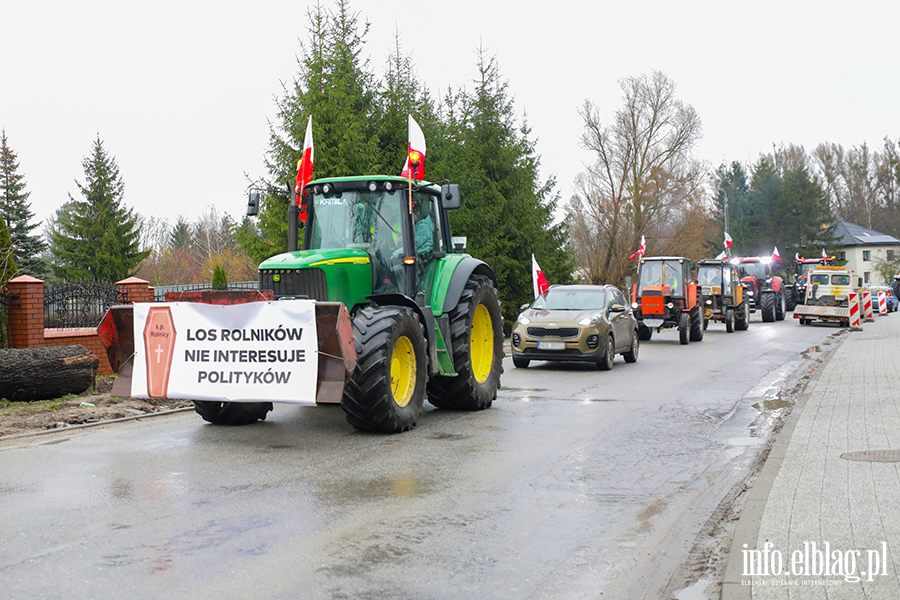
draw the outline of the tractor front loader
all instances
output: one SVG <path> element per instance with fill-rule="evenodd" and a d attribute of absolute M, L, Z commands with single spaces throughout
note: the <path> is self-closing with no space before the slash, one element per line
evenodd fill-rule
<path fill-rule="evenodd" d="M 452 184 L 436 185 L 393 176 L 323 178 L 306 184 L 302 212 L 291 206 L 290 231 L 297 232 L 297 214 L 305 216 L 302 250 L 297 248 L 297 236 L 289 233 L 289 251 L 266 260 L 259 266 L 259 289 L 276 301 L 315 300 L 319 357 L 316 403 L 340 403 L 350 424 L 360 430 L 389 433 L 406 431 L 415 425 L 426 398 L 436 407 L 452 410 L 482 410 L 491 406 L 500 384 L 503 353 L 502 321 L 495 274 L 490 266 L 454 247 L 447 211 L 460 207 L 459 187 Z M 195 402 L 198 414 L 212 423 L 254 422 L 268 413 L 253 403 Z M 247 213 L 254 214 L 259 198 L 252 198 Z"/>
<path fill-rule="evenodd" d="M 667 328 L 678 328 L 680 344 L 687 344 L 691 341 L 702 341 L 704 328 L 702 305 L 702 293 L 697 284 L 691 280 L 692 263 L 688 259 L 681 257 L 642 257 L 639 266 L 638 279 L 632 290 L 632 306 L 637 322 L 640 340 L 650 340 L 654 329 L 658 332 Z"/>

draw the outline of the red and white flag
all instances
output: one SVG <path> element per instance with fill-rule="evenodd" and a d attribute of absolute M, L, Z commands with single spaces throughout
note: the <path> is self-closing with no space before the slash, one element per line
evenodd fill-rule
<path fill-rule="evenodd" d="M 827 258 L 827 255 L 825 250 L 823 247 L 822 252 L 822 256 L 823 258 Z"/>
<path fill-rule="evenodd" d="M 801 260 L 799 256 L 799 253 L 795 253 L 795 259 L 798 263 Z"/>
<path fill-rule="evenodd" d="M 646 249 L 645 237 L 642 235 L 639 249 L 633 254 L 631 255 L 630 260 L 634 260 L 638 256 L 644 256 Z"/>
<path fill-rule="evenodd" d="M 409 114 L 408 119 L 408 153 L 406 162 L 401 173 L 402 177 L 411 178 L 418 181 L 424 180 L 424 162 L 426 151 L 425 137 L 418 123 Z M 412 174 L 410 171 L 410 157 L 413 157 L 414 161 L 418 158 L 418 164 Z"/>
<path fill-rule="evenodd" d="M 295 192 L 297 204 L 300 210 L 299 215 L 300 220 L 305 223 L 307 215 L 306 204 L 302 201 L 305 194 L 304 189 L 306 185 L 312 180 L 314 156 L 312 126 L 312 116 L 310 115 L 306 129 L 303 150 L 300 161 L 298 163 L 298 170 L 295 185 Z"/>
<path fill-rule="evenodd" d="M 533 254 L 532 255 L 532 268 L 533 290 L 535 298 L 544 293 L 550 288 L 547 280 L 539 266 Z"/>
<path fill-rule="evenodd" d="M 715 257 L 715 260 L 723 260 L 727 258 L 727 254 L 726 251 L 723 250 L 720 254 Z"/>
<path fill-rule="evenodd" d="M 726 249 L 730 248 L 733 244 L 733 241 L 730 235 L 726 232 L 724 234 L 724 244 Z"/>
<path fill-rule="evenodd" d="M 773 251 L 772 257 L 773 261 L 781 261 L 781 258 L 776 245 Z"/>

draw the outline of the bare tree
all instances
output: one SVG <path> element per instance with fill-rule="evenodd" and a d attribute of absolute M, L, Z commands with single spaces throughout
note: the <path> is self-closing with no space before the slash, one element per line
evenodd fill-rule
<path fill-rule="evenodd" d="M 584 121 L 583 146 L 595 155 L 595 161 L 577 178 L 575 193 L 568 207 L 569 224 L 578 263 L 584 267 L 590 280 L 597 282 L 621 283 L 631 267 L 629 256 L 637 249 L 642 235 L 647 237 L 648 253 L 675 250 L 684 237 L 681 230 L 686 226 L 696 229 L 705 227 L 687 216 L 703 215 L 706 202 L 703 188 L 704 166 L 691 155 L 701 136 L 701 122 L 694 108 L 675 97 L 675 83 L 664 74 L 658 71 L 651 74 L 623 79 L 620 84 L 624 94 L 624 105 L 616 112 L 611 125 L 603 125 L 598 110 L 588 99 L 579 111 Z"/>

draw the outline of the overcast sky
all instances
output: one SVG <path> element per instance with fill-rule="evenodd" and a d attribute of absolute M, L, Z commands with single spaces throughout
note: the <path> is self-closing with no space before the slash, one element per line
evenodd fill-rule
<path fill-rule="evenodd" d="M 392 0 L 354 0 L 350 7 L 371 25 L 365 44 L 374 71 L 380 76 L 398 30 L 404 52 L 411 54 L 420 80 L 437 92 L 451 86 L 472 88 L 479 44 L 497 59 L 519 113 L 527 112 L 542 160 L 542 176 L 556 175 L 563 202 L 569 199 L 573 180 L 590 158 L 577 144 L 583 127 L 576 108 L 590 98 L 607 123 L 621 103 L 620 78 L 661 70 L 677 83 L 677 97 L 698 109 L 705 134 L 697 155 L 714 166 L 734 160 L 750 163 L 774 144 L 798 143 L 810 150 L 823 141 L 880 148 L 884 137 L 900 140 L 900 46 L 897 42 L 900 2 L 673 2 L 669 1 L 520 3 L 472 1 L 415 3 Z M 239 218 L 245 210 L 245 176 L 262 176 L 269 121 L 276 114 L 273 98 L 295 74 L 300 39 L 306 40 L 306 2 L 274 1 L 201 3 L 165 0 L 148 3 L 91 0 L 32 2 L 5 2 L 0 13 L 0 123 L 17 155 L 38 220 L 51 216 L 84 179 L 81 163 L 98 134 L 117 160 L 126 187 L 125 202 L 147 217 L 197 217 L 208 204 Z"/>

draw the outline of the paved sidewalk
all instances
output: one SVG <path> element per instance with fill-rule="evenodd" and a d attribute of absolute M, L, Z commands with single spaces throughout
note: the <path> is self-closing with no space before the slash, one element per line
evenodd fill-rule
<path fill-rule="evenodd" d="M 875 323 L 864 323 L 863 331 L 849 331 L 823 367 L 816 371 L 800 401 L 785 424 L 748 498 L 736 531 L 723 584 L 723 600 L 752 599 L 900 599 L 900 462 L 879 462 L 842 459 L 842 453 L 879 450 L 878 458 L 900 461 L 900 314 L 876 317 Z M 827 556 L 828 572 L 821 566 Z"/>

